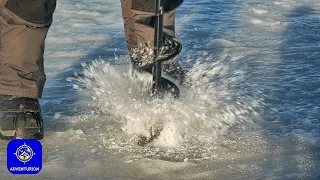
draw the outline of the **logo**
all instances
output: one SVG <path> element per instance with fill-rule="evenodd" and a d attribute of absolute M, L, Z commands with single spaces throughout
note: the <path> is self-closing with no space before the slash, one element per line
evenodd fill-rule
<path fill-rule="evenodd" d="M 10 141 L 7 148 L 7 167 L 9 171 L 13 174 L 36 174 L 40 172 L 42 168 L 42 147 L 40 142 L 36 140 L 30 139 L 16 139 L 11 141 Z"/>
<path fill-rule="evenodd" d="M 30 146 L 29 146 L 24 143 L 24 145 L 19 146 L 15 154 L 19 161 L 23 162 L 24 164 L 30 160 L 32 159 L 33 155 L 35 155 L 35 154 Z"/>

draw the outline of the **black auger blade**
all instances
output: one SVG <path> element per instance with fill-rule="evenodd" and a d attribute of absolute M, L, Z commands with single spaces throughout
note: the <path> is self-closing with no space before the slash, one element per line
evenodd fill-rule
<path fill-rule="evenodd" d="M 173 95 L 173 97 L 179 97 L 180 93 L 179 88 L 172 82 L 162 77 L 162 62 L 170 59 L 176 56 L 181 50 L 181 43 L 176 40 L 175 38 L 171 37 L 171 42 L 178 43 L 175 45 L 180 45 L 179 49 L 178 49 L 177 53 L 170 54 L 164 55 L 161 53 L 162 49 L 163 48 L 165 43 L 164 42 L 166 37 L 164 37 L 163 27 L 163 20 L 164 10 L 165 8 L 170 9 L 169 7 L 174 7 L 174 4 L 169 5 L 167 4 L 166 6 L 165 2 L 169 2 L 169 1 L 158 0 L 154 0 L 155 4 L 155 12 L 154 10 L 155 16 L 153 17 L 154 27 L 154 55 L 152 71 L 153 77 L 153 81 L 152 90 L 155 97 L 162 97 L 163 95 L 164 94 L 169 93 Z M 170 1 L 171 4 L 175 2 L 176 7 L 182 3 L 182 0 L 180 3 L 177 1 Z"/>

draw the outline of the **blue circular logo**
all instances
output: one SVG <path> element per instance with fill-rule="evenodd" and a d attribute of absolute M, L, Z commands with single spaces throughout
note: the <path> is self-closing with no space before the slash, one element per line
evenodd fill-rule
<path fill-rule="evenodd" d="M 23 145 L 19 146 L 14 154 L 15 154 L 18 160 L 24 163 L 25 163 L 31 160 L 32 158 L 35 154 L 30 146 L 29 146 L 24 143 Z"/>

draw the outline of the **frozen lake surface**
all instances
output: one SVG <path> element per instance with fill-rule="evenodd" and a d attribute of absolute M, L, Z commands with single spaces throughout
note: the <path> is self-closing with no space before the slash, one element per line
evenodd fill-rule
<path fill-rule="evenodd" d="M 0 179 L 8 180 L 15 179 L 149 179 L 260 179 L 278 180 L 307 179 L 316 180 L 320 178 L 320 2 L 316 0 L 272 0 L 268 1 L 256 0 L 186 0 L 182 6 L 177 9 L 176 26 L 176 35 L 183 43 L 183 50 L 177 59 L 188 69 L 187 80 L 189 86 L 184 88 L 180 99 L 175 101 L 168 99 L 150 101 L 146 99 L 150 78 L 139 74 L 133 77 L 113 66 L 108 65 L 107 61 L 128 59 L 120 7 L 120 2 L 115 0 L 59 0 L 52 25 L 46 43 L 45 65 L 48 78 L 41 104 L 45 118 L 45 139 L 41 141 L 43 148 L 43 169 L 37 176 L 13 176 L 6 169 L 6 141 L 0 142 Z M 163 128 L 158 138 L 147 146 L 141 147 L 136 144 L 138 135 L 147 135 L 151 127 L 156 131 Z"/>

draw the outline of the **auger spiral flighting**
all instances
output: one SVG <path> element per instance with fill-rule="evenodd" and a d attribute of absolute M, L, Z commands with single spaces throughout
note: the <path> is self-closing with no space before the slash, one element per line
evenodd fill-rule
<path fill-rule="evenodd" d="M 153 60 L 149 63 L 142 66 L 138 66 L 137 68 L 143 70 L 152 69 L 151 74 L 152 72 L 153 78 L 152 91 L 154 96 L 157 97 L 161 96 L 166 93 L 171 93 L 175 97 L 179 97 L 180 91 L 177 85 L 171 81 L 166 78 L 162 77 L 162 63 L 171 59 L 177 56 L 180 52 L 182 48 L 181 42 L 175 38 L 166 34 L 163 30 L 164 27 L 163 22 L 163 17 L 164 13 L 171 11 L 175 9 L 182 4 L 183 0 L 153 0 L 139 0 L 133 2 L 132 7 L 133 9 L 148 12 L 154 12 L 154 15 L 146 18 L 136 20 L 137 23 L 140 23 L 154 28 L 154 39 Z"/>

